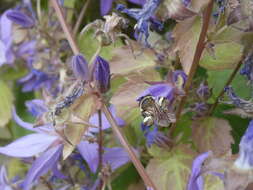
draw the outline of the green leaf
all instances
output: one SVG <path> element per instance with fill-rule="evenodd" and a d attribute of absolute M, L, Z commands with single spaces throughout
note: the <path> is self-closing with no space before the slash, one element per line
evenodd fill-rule
<path fill-rule="evenodd" d="M 112 52 L 113 57 L 110 59 L 111 73 L 116 74 L 124 75 L 131 74 L 131 73 L 135 74 L 139 71 L 143 71 L 144 70 L 146 71 L 151 68 L 153 70 L 156 65 L 156 61 L 155 63 L 156 58 L 155 53 L 148 49 L 142 49 L 140 45 L 133 41 L 131 41 L 131 43 L 134 49 L 136 55 L 139 51 L 143 51 L 140 55 L 136 56 L 135 57 L 129 46 L 123 46 L 118 48 L 114 48 Z"/>
<path fill-rule="evenodd" d="M 64 0 L 64 6 L 68 8 L 74 8 L 75 2 L 77 0 Z"/>
<path fill-rule="evenodd" d="M 180 146 L 181 147 L 176 147 L 170 152 L 166 158 L 162 158 L 156 157 L 153 159 L 151 159 L 146 169 L 151 179 L 155 179 L 153 181 L 158 189 L 161 190 L 167 190 L 172 188 L 176 190 L 185 190 L 186 188 L 186 184 L 190 173 L 192 161 L 195 154 L 190 150 L 186 147 Z"/>
<path fill-rule="evenodd" d="M 213 96 L 212 95 L 213 100 L 210 101 L 210 103 L 213 103 L 214 97 L 215 99 L 223 89 L 228 79 L 233 71 L 234 70 L 226 69 L 228 70 L 216 71 L 211 71 L 209 70 L 207 71 L 208 77 L 207 79 L 209 87 L 212 88 Z M 251 90 L 249 86 L 247 86 L 247 82 L 244 76 L 242 76 L 238 73 L 233 80 L 231 84 L 235 91 L 237 95 L 243 98 L 247 99 L 251 97 Z"/>
<path fill-rule="evenodd" d="M 96 51 L 99 47 L 99 43 L 97 39 L 94 36 L 94 30 L 91 29 L 83 34 L 83 35 L 78 36 L 78 45 L 80 49 L 81 53 L 83 53 L 83 54 L 87 60 L 90 60 Z M 104 59 L 109 60 L 111 59 L 113 55 L 112 50 L 118 47 L 122 46 L 122 44 L 120 40 L 118 40 L 114 43 L 116 44 L 112 44 L 109 46 L 104 46 L 101 51 L 99 55 L 104 58 Z"/>
<path fill-rule="evenodd" d="M 148 147 L 148 152 L 151 156 L 156 157 L 161 159 L 163 158 L 167 159 L 166 158 L 170 157 L 170 154 L 172 154 L 168 151 L 164 149 L 157 146 L 158 145 L 153 144 L 149 149 Z"/>
<path fill-rule="evenodd" d="M 216 70 L 233 69 L 240 60 L 242 55 L 243 47 L 243 46 L 237 43 L 233 42 L 228 42 L 230 43 L 215 44 L 213 48 L 213 50 L 214 52 L 210 54 L 207 50 L 206 48 L 205 50 L 202 58 L 200 61 L 200 65 L 205 68 L 211 70 Z"/>
<path fill-rule="evenodd" d="M 26 68 L 22 63 L 18 62 L 19 63 L 14 66 L 16 67 L 8 66 L 10 65 L 5 65 L 1 66 L 0 73 L 0 78 L 3 80 L 16 80 L 22 77 L 27 73 L 27 69 Z"/>
<path fill-rule="evenodd" d="M 223 119 L 212 117 L 208 117 L 197 121 L 193 122 L 192 127 L 192 136 L 193 140 L 196 145 L 199 152 L 205 152 L 211 150 L 217 156 L 221 156 L 226 154 L 229 152 L 234 141 L 231 135 L 231 127 L 228 121 Z"/>
<path fill-rule="evenodd" d="M 213 43 L 216 44 L 221 43 L 236 42 L 240 42 L 240 41 L 242 37 L 245 33 L 233 27 L 225 25 L 216 32 L 213 34 L 209 36 L 209 40 Z"/>
<path fill-rule="evenodd" d="M 173 136 L 176 137 L 180 137 L 178 144 L 179 142 L 182 143 L 189 143 L 191 140 L 192 131 L 191 127 L 192 123 L 192 114 L 185 114 L 183 115 L 182 115 L 177 123 L 177 128 L 176 126 L 174 133 L 173 131 Z"/>
<path fill-rule="evenodd" d="M 21 176 L 27 169 L 27 165 L 23 164 L 25 163 L 18 159 L 10 159 L 10 161 L 8 163 L 8 172 L 9 176 L 8 174 L 9 179 L 13 178 L 17 176 L 18 176 L 22 177 Z"/>
<path fill-rule="evenodd" d="M 5 82 L 0 80 L 0 113 L 0 127 L 4 127 L 9 121 L 11 118 L 11 110 L 14 98 L 10 88 L 8 86 Z"/>
<path fill-rule="evenodd" d="M 189 74 L 190 69 L 192 64 L 196 48 L 198 42 L 201 29 L 201 17 L 197 16 L 194 17 L 189 19 L 184 20 L 184 21 L 177 24 L 173 32 L 173 35 L 175 39 L 175 45 L 176 43 L 175 51 L 178 51 L 180 60 L 183 68 L 186 74 Z"/>
<path fill-rule="evenodd" d="M 128 187 L 130 184 L 138 182 L 139 178 L 139 176 L 136 170 L 133 165 L 129 165 L 129 167 L 128 167 L 113 180 L 112 185 L 112 189 L 128 190 Z"/>

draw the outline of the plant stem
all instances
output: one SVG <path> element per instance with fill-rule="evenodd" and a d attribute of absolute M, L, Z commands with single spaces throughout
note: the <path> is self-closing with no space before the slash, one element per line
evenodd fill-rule
<path fill-rule="evenodd" d="M 208 113 L 208 115 L 212 115 L 219 102 L 220 96 L 221 98 L 224 94 L 225 93 L 224 90 L 225 87 L 230 85 L 230 84 L 233 80 L 236 75 L 236 74 L 240 68 L 243 62 L 243 57 L 240 62 L 237 65 L 234 70 L 231 74 L 226 83 L 224 87 L 216 98 L 215 102 L 211 107 Z"/>
<path fill-rule="evenodd" d="M 193 60 L 186 83 L 184 88 L 185 94 L 186 95 L 181 98 L 177 111 L 176 112 L 176 120 L 178 121 L 180 117 L 182 111 L 186 102 L 192 82 L 198 66 L 202 53 L 205 47 L 205 41 L 210 19 L 212 11 L 214 0 L 211 0 L 208 5 L 204 11 L 203 16 L 203 23 L 199 39 L 197 44 L 196 49 Z M 174 131 L 176 126 L 176 123 L 173 123 L 170 130 L 170 134 L 173 134 Z"/>
<path fill-rule="evenodd" d="M 57 1 L 58 0 L 51 0 L 52 5 L 55 10 L 56 14 L 61 25 L 63 30 L 70 45 L 72 50 L 75 55 L 79 53 L 79 49 L 75 42 L 74 38 L 71 32 L 70 27 L 69 28 L 65 20 L 61 9 Z"/>
<path fill-rule="evenodd" d="M 102 158 L 103 159 L 102 155 L 103 157 L 103 138 L 102 123 L 102 119 L 101 110 L 98 110 L 98 116 L 99 130 L 98 143 L 99 147 L 98 154 L 99 152 L 98 159 L 99 157 L 98 162 L 98 166 L 101 170 L 102 167 L 102 163 L 103 165 L 102 160 L 103 162 Z"/>
<path fill-rule="evenodd" d="M 106 117 L 111 125 L 113 131 L 118 138 L 123 147 L 125 148 L 129 155 L 129 156 L 138 172 L 142 178 L 146 186 L 149 187 L 153 188 L 153 190 L 157 190 L 157 189 L 150 178 L 147 174 L 145 170 L 140 161 L 134 152 L 127 140 L 122 134 L 116 122 L 111 113 L 106 106 L 107 105 L 103 105 L 102 109 Z"/>
<path fill-rule="evenodd" d="M 146 172 L 140 161 L 136 155 L 135 154 L 130 145 L 122 134 L 118 127 L 116 122 L 112 115 L 104 103 L 103 102 L 102 109 L 102 110 L 110 123 L 112 127 L 114 134 L 118 137 L 120 142 L 125 149 L 128 153 L 130 158 L 144 182 L 147 187 L 150 187 L 154 189 L 152 190 L 158 190 L 155 186 L 150 178 Z M 65 21 L 61 10 L 58 4 L 57 0 L 51 0 L 54 8 L 56 12 L 58 18 L 61 24 L 62 28 L 71 47 L 74 54 L 78 54 L 79 50 L 76 44 L 69 28 Z"/>
<path fill-rule="evenodd" d="M 36 8 L 38 17 L 38 20 L 41 21 L 41 0 L 37 0 L 36 4 Z"/>
<path fill-rule="evenodd" d="M 102 117 L 101 110 L 98 110 L 98 117 L 99 129 L 98 144 L 99 148 L 98 146 L 98 167 L 100 171 L 101 171 L 101 170 L 103 166 L 103 140 L 102 125 Z M 99 189 L 102 189 L 103 185 L 103 180 L 102 180 L 99 185 L 100 186 Z"/>
<path fill-rule="evenodd" d="M 90 0 L 87 0 L 82 8 L 82 9 L 79 15 L 76 23 L 75 24 L 73 31 L 73 36 L 77 36 L 76 35 L 80 26 L 85 13 L 90 3 Z"/>

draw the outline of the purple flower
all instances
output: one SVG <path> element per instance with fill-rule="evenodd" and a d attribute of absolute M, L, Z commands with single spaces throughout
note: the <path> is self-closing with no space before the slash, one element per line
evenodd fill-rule
<path fill-rule="evenodd" d="M 13 22 L 21 26 L 26 28 L 30 28 L 30 27 L 34 26 L 35 23 L 32 17 L 29 17 L 29 16 L 25 14 L 20 11 L 16 10 L 12 10 L 7 13 L 7 18 L 11 20 Z"/>
<path fill-rule="evenodd" d="M 141 125 L 142 130 L 144 133 L 144 135 L 146 139 L 147 146 L 149 147 L 154 144 L 158 145 L 159 147 L 166 148 L 170 147 L 171 143 L 172 143 L 167 136 L 163 134 L 164 133 L 158 131 L 158 127 L 155 126 L 151 131 L 151 127 L 147 126 L 144 126 L 142 123 Z"/>
<path fill-rule="evenodd" d="M 253 80 L 253 54 L 248 56 L 244 59 L 243 63 L 244 62 L 243 68 L 240 70 L 240 74 L 243 75 L 245 75 L 246 76 L 248 80 L 252 82 Z"/>
<path fill-rule="evenodd" d="M 235 166 L 241 169 L 248 170 L 252 170 L 253 166 L 253 145 L 252 147 L 253 141 L 253 120 L 251 120 L 247 129 L 245 133 L 241 139 L 240 143 L 239 147 L 240 146 L 239 156 L 235 162 Z"/>
<path fill-rule="evenodd" d="M 93 66 L 93 80 L 95 81 L 96 87 L 101 93 L 104 93 L 108 91 L 110 87 L 110 67 L 108 62 L 99 56 L 97 56 Z"/>
<path fill-rule="evenodd" d="M 183 88 L 186 82 L 187 78 L 187 76 L 184 71 L 180 70 L 175 70 L 172 75 L 172 82 L 179 88 Z"/>
<path fill-rule="evenodd" d="M 63 149 L 63 145 L 62 144 L 58 144 L 58 145 L 51 148 L 46 151 L 38 158 L 34 161 L 26 176 L 22 185 L 23 185 L 23 190 L 30 190 L 33 185 L 34 181 L 35 181 L 41 176 L 45 174 L 57 163 L 60 158 Z"/>
<path fill-rule="evenodd" d="M 50 170 L 54 171 L 54 175 L 60 178 L 66 178 L 57 168 L 57 164 L 61 156 L 65 142 L 65 140 L 54 128 L 51 124 L 45 124 L 39 127 L 33 128 L 33 124 L 22 121 L 16 113 L 15 109 L 13 109 L 13 118 L 17 124 L 26 129 L 34 132 L 34 133 L 24 136 L 5 146 L 0 148 L 0 153 L 9 156 L 20 158 L 29 158 L 33 156 L 38 156 L 30 168 L 22 185 L 23 190 L 29 190 L 34 184 L 40 176 L 45 174 Z M 76 146 L 82 156 L 85 160 L 90 168 L 92 172 L 96 172 L 98 165 L 98 143 L 90 143 L 84 139 Z M 129 161 L 129 159 L 125 152 L 120 149 L 118 151 L 114 148 L 110 149 L 107 149 L 104 155 L 104 163 L 109 163 L 114 170 L 119 167 L 123 164 Z M 28 108 L 33 114 L 38 117 L 42 114 L 48 111 L 44 104 L 41 100 L 32 100 L 26 104 Z M 108 121 L 102 119 L 103 124 L 102 125 L 108 128 Z M 111 108 L 112 113 L 116 118 L 115 110 Z M 118 118 L 117 120 L 122 123 L 122 121 Z M 93 124 L 97 122 L 93 119 Z M 90 135 L 91 130 L 86 135 Z M 97 131 L 91 131 L 94 133 Z M 116 151 L 118 154 L 115 154 Z"/>
<path fill-rule="evenodd" d="M 20 79 L 19 78 L 19 83 L 23 85 L 22 91 L 25 92 L 27 92 L 37 90 L 43 87 L 46 87 L 47 89 L 51 89 L 52 85 L 52 84 L 56 79 L 55 77 L 51 77 L 44 72 L 41 71 L 36 69 L 32 69 L 29 74 L 24 77 Z"/>
<path fill-rule="evenodd" d="M 228 104 L 233 104 L 237 107 L 243 110 L 248 113 L 249 113 L 253 112 L 252 107 L 252 102 L 250 101 L 245 100 L 237 96 L 234 92 L 233 88 L 230 86 L 226 87 L 225 86 L 224 90 L 227 94 L 231 101 L 232 102 L 224 102 Z"/>
<path fill-rule="evenodd" d="M 119 117 L 117 117 L 115 108 L 112 104 L 109 108 L 109 109 L 116 121 L 118 126 L 124 126 L 125 124 L 124 120 L 123 120 Z M 111 126 L 104 113 L 102 113 L 102 129 L 104 130 L 110 128 Z M 90 123 L 95 126 L 98 126 L 99 124 L 98 119 L 98 115 L 97 113 L 93 115 L 92 115 L 89 120 L 89 124 Z M 99 131 L 99 129 L 97 128 L 89 128 L 89 132 L 98 133 Z"/>
<path fill-rule="evenodd" d="M 23 190 L 29 190 L 34 182 L 42 175 L 43 175 L 54 166 L 60 157 L 60 153 L 62 152 L 62 148 L 64 140 L 56 133 L 51 125 L 47 125 L 41 126 L 37 128 L 33 128 L 33 124 L 22 121 L 16 113 L 15 109 L 13 109 L 13 119 L 22 127 L 28 130 L 35 132 L 35 133 L 30 134 L 20 138 L 9 144 L 3 147 L 0 147 L 0 153 L 9 156 L 19 158 L 28 158 L 34 156 L 40 155 L 33 163 L 23 183 Z"/>
<path fill-rule="evenodd" d="M 196 113 L 195 114 L 195 115 L 192 117 L 196 119 L 197 118 L 205 116 L 208 112 L 209 105 L 207 103 L 203 102 L 196 102 L 198 103 L 194 103 L 191 107 L 193 108 L 191 110 Z"/>
<path fill-rule="evenodd" d="M 112 167 L 111 168 L 113 171 L 130 161 L 130 159 L 127 153 L 123 148 L 115 147 L 111 148 L 105 148 L 105 152 L 103 155 L 103 162 L 104 164 L 108 164 Z M 96 173 L 98 166 L 98 154 L 99 156 L 98 149 L 98 144 L 96 143 L 90 143 L 87 141 L 81 141 L 80 144 L 77 145 L 77 148 L 82 156 L 84 158 L 92 172 L 95 173 Z"/>
<path fill-rule="evenodd" d="M 130 159 L 127 152 L 122 148 L 120 147 L 115 147 L 111 148 L 106 148 L 103 157 L 103 163 L 105 164 L 109 164 L 112 170 L 113 171 L 114 171 L 118 168 L 122 166 L 130 161 Z M 135 149 L 135 152 L 138 156 L 138 153 Z"/>
<path fill-rule="evenodd" d="M 95 173 L 97 169 L 98 165 L 98 144 L 96 143 L 91 143 L 87 141 L 81 141 L 79 145 L 77 145 L 77 147 L 80 153 L 86 161 L 90 168 L 93 173 Z M 123 126 L 125 123 L 122 119 L 116 116 L 116 111 L 114 107 L 115 106 L 110 105 L 109 109 L 116 121 L 119 126 Z M 105 130 L 111 127 L 110 124 L 103 113 L 102 114 L 102 129 Z M 90 117 L 89 122 L 93 125 L 98 126 L 98 114 L 95 114 Z M 97 133 L 99 132 L 98 128 L 89 128 L 88 130 L 88 134 L 93 133 Z"/>
<path fill-rule="evenodd" d="M 1 166 L 0 171 L 0 189 L 3 190 L 12 190 L 12 188 L 10 184 L 9 183 L 9 179 L 8 181 L 6 169 L 4 166 Z"/>
<path fill-rule="evenodd" d="M 185 7 L 186 6 L 187 7 L 191 2 L 191 0 L 182 0 L 182 1 Z"/>
<path fill-rule="evenodd" d="M 112 4 L 114 0 L 100 0 L 100 12 L 103 17 L 105 15 L 108 14 L 112 7 Z"/>
<path fill-rule="evenodd" d="M 144 91 L 141 95 L 137 97 L 137 101 L 139 101 L 145 96 L 150 95 L 156 98 L 157 101 L 159 97 L 164 97 L 168 99 L 171 103 L 174 100 L 176 95 L 184 95 L 183 87 L 187 79 L 187 75 L 182 71 L 180 70 L 176 70 L 176 71 L 168 73 L 166 81 L 154 82 L 146 82 L 152 85 Z"/>
<path fill-rule="evenodd" d="M 26 101 L 26 103 L 25 104 L 28 110 L 34 117 L 38 117 L 42 116 L 42 114 L 48 111 L 48 109 L 44 103 L 44 101 L 39 99 L 33 99 L 35 100 Z"/>
<path fill-rule="evenodd" d="M 112 7 L 112 2 L 113 4 L 114 0 L 100 0 L 100 12 L 103 17 L 104 15 L 108 14 Z M 129 1 L 136 4 L 141 5 L 143 5 L 144 4 L 146 0 L 127 0 Z"/>
<path fill-rule="evenodd" d="M 0 17 L 0 66 L 3 64 L 13 63 L 14 59 L 14 55 L 12 51 L 12 23 L 6 16 L 9 11 L 10 13 L 10 10 L 6 10 Z"/>
<path fill-rule="evenodd" d="M 192 169 L 190 177 L 188 182 L 187 189 L 188 190 L 204 190 L 204 181 L 202 176 L 201 175 L 201 168 L 204 161 L 209 157 L 210 153 L 211 152 L 205 152 L 207 153 L 203 153 L 194 159 L 192 166 Z"/>
<path fill-rule="evenodd" d="M 34 61 L 36 54 L 36 47 L 37 41 L 35 40 L 29 40 L 31 41 L 26 41 L 24 42 L 20 45 L 19 45 L 17 53 L 17 56 L 22 58 L 28 62 L 28 64 L 30 60 Z"/>
<path fill-rule="evenodd" d="M 210 94 L 209 87 L 202 82 L 197 90 L 197 94 L 200 99 L 204 100 L 209 98 Z"/>
<path fill-rule="evenodd" d="M 146 2 L 146 0 L 128 0 L 129 2 L 134 3 L 138 5 L 144 5 Z"/>
<path fill-rule="evenodd" d="M 127 14 L 131 17 L 137 20 L 137 23 L 135 27 L 135 37 L 138 41 L 142 42 L 144 36 L 144 41 L 146 46 L 150 46 L 148 42 L 149 32 L 150 19 L 154 14 L 160 3 L 160 0 L 147 0 L 142 9 L 127 9 L 124 5 L 120 4 L 117 6 L 117 10 L 119 10 L 119 11 Z"/>
<path fill-rule="evenodd" d="M 74 73 L 76 77 L 76 78 L 86 81 L 89 79 L 89 75 L 88 64 L 84 57 L 80 54 L 76 55 L 75 54 L 72 58 L 72 68 Z"/>
<path fill-rule="evenodd" d="M 139 101 L 145 96 L 150 95 L 156 98 L 163 97 L 167 98 L 170 102 L 171 101 L 174 99 L 175 92 L 175 88 L 172 85 L 165 83 L 161 84 L 156 84 L 151 86 L 142 93 L 137 99 L 137 101 Z"/>

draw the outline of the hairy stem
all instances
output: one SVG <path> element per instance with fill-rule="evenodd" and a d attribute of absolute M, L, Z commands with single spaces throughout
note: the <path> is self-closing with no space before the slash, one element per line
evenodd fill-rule
<path fill-rule="evenodd" d="M 64 32 L 69 43 L 74 54 L 78 54 L 79 53 L 79 49 L 75 42 L 74 38 L 71 32 L 70 28 L 67 24 L 65 19 L 64 18 L 62 11 L 57 1 L 58 0 L 51 0 L 52 5 L 56 13 L 58 19 L 61 25 Z"/>
<path fill-rule="evenodd" d="M 99 145 L 98 152 L 98 167 L 100 171 L 101 171 L 101 170 L 103 166 L 103 140 L 102 125 L 102 117 L 101 110 L 98 110 L 98 115 L 99 129 L 98 144 Z M 103 183 L 103 181 L 101 181 L 99 189 L 102 189 Z"/>
<path fill-rule="evenodd" d="M 98 110 L 98 114 L 99 130 L 98 143 L 99 147 L 98 154 L 99 152 L 98 159 L 99 157 L 98 161 L 98 165 L 101 170 L 102 167 L 102 163 L 103 159 L 102 161 L 103 157 L 102 159 L 103 153 L 103 138 L 102 123 L 102 117 L 101 110 Z"/>
<path fill-rule="evenodd" d="M 234 70 L 231 74 L 226 83 L 224 87 L 216 98 L 215 102 L 211 107 L 208 113 L 208 115 L 212 115 L 219 102 L 220 97 L 222 97 L 223 96 L 225 92 L 224 89 L 225 87 L 230 85 L 230 84 L 233 80 L 236 75 L 236 74 L 240 68 L 243 62 L 243 57 L 240 62 L 237 65 Z"/>
<path fill-rule="evenodd" d="M 180 116 L 186 102 L 189 92 L 191 85 L 199 63 L 202 53 L 205 47 L 205 44 L 206 36 L 212 11 L 214 0 L 211 0 L 208 5 L 204 11 L 203 16 L 203 23 L 199 39 L 197 44 L 196 49 L 193 60 L 188 76 L 184 89 L 185 93 L 185 96 L 182 97 L 179 103 L 179 105 L 176 112 L 176 117 L 177 121 L 179 120 Z M 173 134 L 174 131 L 176 126 L 176 123 L 173 123 L 171 128 L 170 130 L 170 134 Z"/>
<path fill-rule="evenodd" d="M 112 115 L 108 109 L 105 105 L 103 105 L 102 109 L 106 117 L 111 125 L 113 131 L 118 138 L 123 147 L 125 148 L 129 155 L 129 156 L 138 172 L 142 178 L 144 182 L 147 187 L 151 187 L 155 190 L 157 190 L 149 176 L 147 174 L 145 170 L 137 156 L 131 147 L 127 140 L 122 134 L 115 120 Z"/>
<path fill-rule="evenodd" d="M 146 172 L 140 161 L 137 156 L 134 152 L 130 145 L 122 134 L 115 120 L 110 112 L 104 103 L 102 106 L 102 110 L 105 114 L 106 117 L 110 123 L 112 127 L 114 133 L 118 138 L 120 142 L 125 149 L 128 153 L 130 158 L 144 182 L 147 187 L 150 187 L 154 189 L 152 190 L 158 190 Z M 58 18 L 60 22 L 67 39 L 70 44 L 72 50 L 76 55 L 79 51 L 79 50 L 76 44 L 69 28 L 65 21 L 61 10 L 58 4 L 57 0 L 51 0 L 54 8 L 56 12 Z"/>
<path fill-rule="evenodd" d="M 82 8 L 82 9 L 79 15 L 76 23 L 75 24 L 73 31 L 73 36 L 77 36 L 76 35 L 80 26 L 85 13 L 89 5 L 91 0 L 87 0 Z"/>

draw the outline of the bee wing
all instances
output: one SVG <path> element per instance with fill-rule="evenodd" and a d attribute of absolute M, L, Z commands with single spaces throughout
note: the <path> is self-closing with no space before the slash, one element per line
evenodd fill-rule
<path fill-rule="evenodd" d="M 156 124 L 163 127 L 167 127 L 170 123 L 172 123 L 176 121 L 175 115 L 172 113 L 168 112 L 168 110 L 162 109 L 161 108 L 157 103 L 154 107 L 155 108 L 154 111 L 154 120 Z"/>

